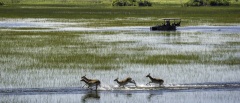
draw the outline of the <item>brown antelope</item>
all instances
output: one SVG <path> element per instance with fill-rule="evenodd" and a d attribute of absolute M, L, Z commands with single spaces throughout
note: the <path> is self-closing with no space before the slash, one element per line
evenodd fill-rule
<path fill-rule="evenodd" d="M 83 87 L 87 84 L 88 86 L 88 88 L 95 86 L 96 86 L 96 91 L 99 85 L 100 87 L 101 82 L 98 80 L 93 80 L 89 81 L 85 79 L 82 79 L 80 80 L 86 83 Z"/>
<path fill-rule="evenodd" d="M 164 80 L 158 78 L 154 78 L 150 76 L 150 72 L 146 77 L 149 77 L 151 81 L 145 85 L 149 85 L 148 84 L 150 85 L 150 83 L 154 83 L 159 84 L 160 87 L 164 82 Z"/>
<path fill-rule="evenodd" d="M 134 86 L 137 86 L 135 81 L 133 80 L 131 79 L 133 78 L 127 77 L 126 79 L 119 81 L 117 77 L 114 81 L 115 81 L 119 84 L 119 88 L 121 86 L 125 87 L 123 86 L 129 83 L 132 83 L 136 85 Z"/>
<path fill-rule="evenodd" d="M 80 78 L 83 79 L 84 79 L 88 81 L 97 81 L 99 79 L 90 79 L 85 76 L 87 75 L 85 75 Z"/>
<path fill-rule="evenodd" d="M 94 82 L 99 83 L 98 85 L 96 85 L 96 89 L 97 91 L 97 87 L 99 85 L 100 87 L 100 85 L 100 81 L 97 79 L 90 79 L 85 76 L 87 75 L 85 75 L 81 77 L 82 80 L 80 81 L 85 80 L 91 83 L 92 82 Z M 86 83 L 83 87 L 86 85 L 88 85 L 88 89 L 89 88 L 89 84 L 84 81 Z M 91 86 L 90 85 L 90 87 L 91 87 Z"/>
<path fill-rule="evenodd" d="M 86 75 L 85 75 L 80 78 L 88 81 L 100 81 L 97 79 L 90 79 L 86 77 Z M 83 86 L 84 87 L 86 84 Z"/>

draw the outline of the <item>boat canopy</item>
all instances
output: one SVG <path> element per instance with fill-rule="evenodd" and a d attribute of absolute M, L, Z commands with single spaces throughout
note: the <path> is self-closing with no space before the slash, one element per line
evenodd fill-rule
<path fill-rule="evenodd" d="M 174 20 L 182 20 L 179 18 L 161 18 L 164 20 L 169 20 L 167 21 Z"/>

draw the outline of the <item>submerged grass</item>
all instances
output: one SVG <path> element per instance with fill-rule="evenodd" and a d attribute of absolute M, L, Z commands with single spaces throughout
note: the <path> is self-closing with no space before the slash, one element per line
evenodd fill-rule
<path fill-rule="evenodd" d="M 44 28 L 13 28 L 0 28 L 0 69 L 1 87 L 11 88 L 12 87 L 22 88 L 27 87 L 70 87 L 74 86 L 79 87 L 79 77 L 86 74 L 90 77 L 98 78 L 105 82 L 113 79 L 111 77 L 132 75 L 133 77 L 138 77 L 147 72 L 152 74 L 156 73 L 159 74 L 160 66 L 163 74 L 163 78 L 168 78 L 168 83 L 175 83 L 190 82 L 185 78 L 194 77 L 193 82 L 201 80 L 208 83 L 209 77 L 218 78 L 209 80 L 210 81 L 229 81 L 229 75 L 226 75 L 225 80 L 218 77 L 230 73 L 234 73 L 228 69 L 240 70 L 238 68 L 240 62 L 239 55 L 239 33 L 231 34 L 218 34 L 210 33 L 206 34 L 201 32 L 194 33 L 190 32 L 159 32 L 125 31 L 76 31 L 49 31 Z M 195 25 L 207 23 L 239 23 L 239 5 L 233 5 L 229 7 L 181 7 L 175 4 L 165 5 L 160 4 L 156 6 L 143 8 L 135 7 L 113 7 L 101 5 L 82 5 L 36 4 L 34 5 L 31 4 L 27 5 L 8 5 L 0 7 L 0 17 L 3 21 L 7 18 L 24 18 L 46 18 L 47 21 L 72 23 L 73 22 L 82 22 L 87 24 L 78 24 L 60 25 L 66 27 L 78 27 L 87 26 L 91 27 L 114 26 L 127 26 L 154 25 L 161 21 L 160 18 L 171 17 L 178 17 L 183 19 L 182 25 Z M 236 71 L 233 80 L 238 80 Z M 216 70 L 229 70 L 223 73 Z M 170 77 L 179 77 L 179 81 Z M 43 23 L 45 19 L 39 21 Z M 184 77 L 180 76 L 184 73 Z M 176 80 L 178 82 L 171 82 Z"/>
<path fill-rule="evenodd" d="M 227 44 L 232 45 L 240 45 L 240 42 L 227 42 Z"/>
<path fill-rule="evenodd" d="M 152 51 L 159 51 L 165 48 L 157 48 L 153 46 L 149 45 L 141 45 L 139 44 L 141 41 L 133 39 L 125 40 L 117 39 L 113 40 L 106 38 L 103 39 L 99 38 L 88 38 L 97 35 L 100 36 L 118 37 L 112 35 L 118 35 L 119 32 L 66 32 L 44 32 L 22 31 L 1 31 L 0 46 L 0 52 L 1 56 L 0 63 L 2 65 L 9 63 L 15 65 L 16 69 L 32 69 L 49 68 L 64 69 L 69 68 L 80 69 L 78 68 L 87 69 L 106 70 L 117 69 L 122 68 L 128 65 L 135 64 L 153 65 L 166 64 L 172 65 L 177 64 L 186 64 L 197 63 L 201 64 L 234 65 L 239 65 L 239 57 L 232 57 L 231 58 L 232 54 L 225 58 L 224 57 L 226 52 L 236 53 L 239 51 L 233 48 L 233 50 L 226 47 L 224 52 L 221 48 L 223 46 L 216 47 L 217 49 L 211 53 L 197 53 L 193 52 L 187 53 L 182 53 L 150 54 L 145 52 Z M 187 44 L 183 42 L 169 42 L 168 45 L 173 45 L 178 46 L 181 44 L 192 45 L 191 42 L 187 42 Z M 154 34 L 151 36 L 156 36 L 158 35 L 164 38 L 171 38 L 177 35 L 165 35 L 163 31 L 163 34 Z M 240 44 L 237 42 L 227 42 L 226 45 L 237 46 Z M 126 32 L 127 35 L 131 35 L 143 37 L 143 33 L 138 35 Z M 177 33 L 178 36 L 182 34 Z M 201 43 L 196 43 L 199 45 Z"/>
<path fill-rule="evenodd" d="M 52 28 L 35 28 L 25 27 L 23 28 L 12 28 L 10 29 L 17 30 L 47 30 Z"/>
<path fill-rule="evenodd" d="M 63 68 L 61 69 L 70 68 L 82 68 L 99 69 L 104 70 L 120 68 L 122 67 L 123 60 L 118 58 L 128 57 L 123 54 L 105 54 L 97 53 L 108 46 L 112 46 L 122 44 L 134 43 L 134 41 L 130 41 L 108 42 L 100 42 L 96 41 L 96 42 L 85 39 L 85 35 L 87 34 L 89 35 L 97 33 L 95 32 L 28 32 L 20 31 L 22 32 L 10 31 L 4 31 L 0 33 L 1 37 L 1 43 L 0 41 L 1 48 L 0 53 L 2 58 L 7 58 L 4 60 L 0 60 L 1 63 L 7 62 L 11 62 L 11 58 L 15 58 L 14 62 L 18 64 L 16 69 L 23 69 L 30 68 L 28 69 L 39 68 Z M 29 62 L 23 64 L 17 59 L 21 60 L 21 58 L 28 58 Z M 103 35 L 107 35 L 105 33 L 109 35 L 114 32 L 102 32 Z"/>
<path fill-rule="evenodd" d="M 156 55 L 146 56 L 142 58 L 137 59 L 133 59 L 129 61 L 132 63 L 136 63 L 145 64 L 151 65 L 160 64 L 185 64 L 193 62 L 199 61 L 200 59 L 198 55 L 186 55 L 180 54 L 176 55 L 172 54 L 173 55 Z"/>
<path fill-rule="evenodd" d="M 84 53 L 82 54 L 56 54 L 38 55 L 33 55 L 30 57 L 37 59 L 40 63 L 37 64 L 33 64 L 26 68 L 38 67 L 41 68 L 77 68 L 92 69 L 96 69 L 107 70 L 112 69 L 121 68 L 120 62 L 119 62 L 115 59 L 120 56 L 118 55 L 111 54 L 107 55 L 101 55 Z"/>

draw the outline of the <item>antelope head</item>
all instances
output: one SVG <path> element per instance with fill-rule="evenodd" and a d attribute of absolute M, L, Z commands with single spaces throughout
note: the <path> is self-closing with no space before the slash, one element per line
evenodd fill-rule
<path fill-rule="evenodd" d="M 86 75 L 85 75 L 81 77 L 82 79 L 86 78 Z"/>
<path fill-rule="evenodd" d="M 150 72 L 149 74 L 145 77 L 150 77 Z"/>
<path fill-rule="evenodd" d="M 118 78 L 117 78 L 113 81 L 118 81 Z"/>

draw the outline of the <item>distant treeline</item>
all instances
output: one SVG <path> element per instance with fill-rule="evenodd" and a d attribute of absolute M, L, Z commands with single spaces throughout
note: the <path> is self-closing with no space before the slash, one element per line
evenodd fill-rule
<path fill-rule="evenodd" d="M 3 5 L 4 5 L 4 3 L 0 1 L 0 6 Z"/>
<path fill-rule="evenodd" d="M 208 6 L 206 5 L 213 6 L 229 6 L 230 5 L 230 1 L 232 0 L 191 0 L 184 4 L 186 6 Z"/>
<path fill-rule="evenodd" d="M 106 2 L 110 2 L 113 0 L 0 0 L 0 2 L 7 4 L 20 4 L 18 3 L 24 4 L 28 4 L 26 3 L 33 4 L 40 4 L 38 3 L 42 4 L 40 3 L 46 4 L 50 4 L 59 3 L 57 4 L 62 3 L 99 3 Z"/>
<path fill-rule="evenodd" d="M 150 1 L 146 0 L 113 0 L 112 5 L 113 6 L 152 6 L 152 3 Z"/>
<path fill-rule="evenodd" d="M 152 6 L 152 3 L 147 0 L 113 0 L 112 5 L 113 6 Z"/>
<path fill-rule="evenodd" d="M 230 5 L 230 3 L 235 1 L 237 2 L 240 0 L 0 0 L 0 6 L 6 4 L 64 4 L 62 3 L 67 4 L 108 4 L 112 6 L 152 6 L 153 3 L 156 4 L 172 3 L 179 4 L 186 6 L 226 6 Z"/>

